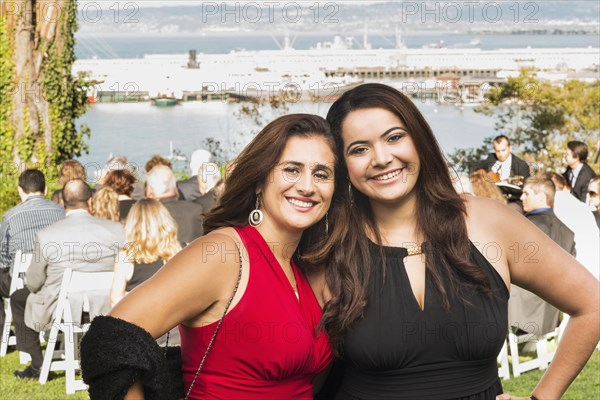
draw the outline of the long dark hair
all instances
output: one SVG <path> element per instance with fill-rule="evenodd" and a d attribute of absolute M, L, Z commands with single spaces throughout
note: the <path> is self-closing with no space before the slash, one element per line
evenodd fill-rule
<path fill-rule="evenodd" d="M 289 138 L 293 136 L 310 137 L 319 137 L 325 139 L 334 155 L 335 159 L 334 171 L 339 171 L 339 160 L 335 155 L 335 142 L 330 130 L 329 124 L 320 116 L 308 114 L 290 114 L 276 119 L 267 125 L 242 151 L 232 163 L 225 181 L 225 187 L 217 206 L 206 215 L 204 222 L 204 232 L 208 233 L 220 227 L 244 226 L 248 224 L 248 216 L 255 207 L 256 195 L 256 188 L 264 184 L 279 160 Z M 316 261 L 322 259 L 325 253 L 317 244 L 324 242 L 326 233 L 326 223 L 323 219 L 305 231 L 298 248 L 298 253 L 308 261 Z M 329 229 L 333 229 L 333 221 L 338 220 L 337 213 L 343 208 L 333 201 L 329 211 L 328 221 Z M 314 254 L 318 254 L 320 258 L 314 258 Z"/>
<path fill-rule="evenodd" d="M 326 280 L 333 298 L 325 307 L 321 325 L 328 333 L 337 354 L 342 354 L 343 335 L 356 319 L 361 316 L 367 303 L 367 285 L 373 268 L 366 231 L 370 232 L 380 244 L 381 240 L 369 199 L 350 184 L 343 156 L 343 141 L 341 133 L 341 126 L 348 114 L 355 110 L 374 108 L 384 109 L 396 115 L 404 124 L 413 141 L 422 163 L 415 188 L 417 208 L 416 215 L 417 235 L 424 238 L 427 243 L 426 270 L 443 300 L 445 307 L 449 310 L 448 289 L 459 296 L 465 288 L 477 289 L 490 293 L 490 284 L 486 275 L 470 261 L 470 246 L 466 224 L 466 204 L 453 187 L 447 163 L 437 141 L 424 117 L 410 99 L 392 87 L 381 84 L 364 84 L 342 95 L 330 108 L 327 117 L 336 141 L 337 154 L 342 164 L 339 178 L 345 185 L 338 184 L 339 190 L 335 195 L 346 205 L 348 222 L 338 234 L 338 243 L 333 244 L 326 268 Z"/>

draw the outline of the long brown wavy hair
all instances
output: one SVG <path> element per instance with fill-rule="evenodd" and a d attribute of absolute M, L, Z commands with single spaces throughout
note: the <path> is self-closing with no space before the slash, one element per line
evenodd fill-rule
<path fill-rule="evenodd" d="M 381 238 L 369 199 L 350 184 L 344 160 L 341 126 L 348 114 L 355 110 L 374 108 L 384 109 L 396 115 L 404 124 L 413 141 L 422 165 L 415 185 L 417 209 L 417 235 L 424 238 L 427 243 L 426 269 L 429 276 L 442 297 L 445 307 L 449 310 L 448 290 L 460 296 L 464 289 L 478 289 L 486 293 L 490 293 L 490 284 L 486 275 L 470 261 L 470 245 L 466 224 L 466 205 L 453 186 L 447 163 L 439 145 L 428 124 L 418 109 L 411 100 L 394 88 L 381 84 L 364 84 L 342 95 L 330 108 L 327 117 L 336 141 L 337 155 L 342 165 L 338 179 L 345 184 L 336 185 L 335 197 L 344 205 L 346 223 L 337 225 L 337 231 L 331 236 L 329 246 L 331 250 L 326 267 L 326 280 L 333 298 L 325 305 L 321 325 L 328 333 L 337 355 L 342 355 L 344 333 L 362 314 L 368 302 L 367 287 L 373 266 L 369 246 L 368 232 L 381 244 Z"/>
<path fill-rule="evenodd" d="M 224 190 L 217 206 L 206 215 L 204 221 L 204 230 L 205 234 L 222 227 L 244 226 L 248 224 L 248 216 L 255 207 L 256 195 L 256 188 L 265 184 L 279 160 L 289 138 L 293 136 L 310 137 L 319 137 L 325 139 L 334 155 L 335 159 L 334 171 L 339 171 L 339 158 L 335 156 L 335 142 L 330 130 L 329 124 L 320 116 L 308 114 L 290 114 L 276 119 L 267 125 L 242 151 L 232 162 L 228 168 Z M 319 254 L 322 260 L 326 252 L 321 245 L 325 242 L 326 230 L 326 223 L 325 218 L 306 230 L 303 235 L 295 256 L 296 260 L 306 268 L 308 262 L 315 260 L 315 254 Z M 338 214 L 342 208 L 340 204 L 333 201 L 328 213 L 328 222 L 329 230 L 333 230 L 334 220 L 340 220 Z"/>

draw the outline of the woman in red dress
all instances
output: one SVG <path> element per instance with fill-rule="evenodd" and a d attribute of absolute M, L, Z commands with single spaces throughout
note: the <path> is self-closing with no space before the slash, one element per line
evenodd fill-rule
<path fill-rule="evenodd" d="M 190 399 L 313 399 L 313 380 L 332 360 L 332 352 L 326 335 L 317 329 L 321 314 L 321 308 L 306 279 L 293 260 L 299 258 L 310 258 L 319 244 L 324 241 L 329 227 L 336 215 L 336 207 L 330 207 L 333 194 L 336 163 L 334 142 L 326 122 L 322 117 L 304 114 L 283 116 L 266 126 L 235 160 L 219 204 L 205 219 L 204 228 L 206 235 L 193 242 L 173 258 L 151 278 L 120 301 L 106 318 L 125 320 L 128 325 L 122 332 L 127 337 L 131 325 L 142 328 L 156 339 L 178 324 L 180 329 L 184 387 Z M 155 376 L 160 373 L 160 366 L 150 367 L 130 367 L 129 384 L 135 379 L 133 386 L 124 388 L 125 398 L 161 398 Z M 233 293 L 242 263 L 239 285 L 199 374 L 196 373 L 221 317 Z M 91 397 L 106 398 L 106 385 L 94 384 L 94 379 L 88 379 Z M 103 359 L 105 353 L 93 355 L 84 340 L 82 354 L 84 379 L 90 356 Z M 87 335 L 101 328 L 95 319 Z M 156 358 L 154 354 L 147 357 L 145 364 L 151 365 Z"/>

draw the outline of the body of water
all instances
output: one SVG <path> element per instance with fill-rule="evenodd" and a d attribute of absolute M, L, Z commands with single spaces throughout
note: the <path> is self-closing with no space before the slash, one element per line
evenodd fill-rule
<path fill-rule="evenodd" d="M 203 147 L 203 140 L 210 138 L 220 141 L 224 149 L 231 154 L 251 138 L 243 132 L 258 131 L 257 127 L 234 116 L 240 105 L 217 102 L 188 102 L 174 107 L 160 108 L 147 103 L 128 103 L 96 104 L 77 122 L 87 124 L 92 130 L 92 136 L 89 142 L 91 153 L 78 158 L 92 168 L 100 168 L 111 155 L 126 155 L 132 163 L 142 166 L 153 154 L 169 155 L 171 145 L 188 157 L 195 148 Z M 279 48 L 272 35 L 249 34 L 242 36 L 230 34 L 212 34 L 205 36 L 144 36 L 138 35 L 122 37 L 108 36 L 78 36 L 76 51 L 78 57 L 121 58 L 141 57 L 145 54 L 182 54 L 191 49 L 206 53 L 226 53 L 238 49 L 275 49 Z M 480 146 L 484 137 L 500 134 L 494 131 L 492 118 L 475 113 L 472 106 L 459 107 L 431 102 L 424 102 L 417 99 L 416 103 L 430 123 L 444 151 L 449 152 L 455 149 Z M 478 35 L 427 32 L 403 35 L 404 41 L 409 48 L 417 48 L 442 41 L 445 47 L 478 47 L 485 49 L 532 47 L 598 47 L 598 37 L 593 35 Z M 315 46 L 318 42 L 333 41 L 331 34 L 305 34 L 292 39 L 294 48 L 305 49 Z M 289 112 L 308 112 L 325 116 L 331 103 L 295 103 L 290 106 Z M 393 48 L 394 36 L 370 35 L 369 40 L 373 48 Z M 362 37 L 355 37 L 355 41 L 362 42 Z M 274 38 L 282 42 L 284 37 Z"/>
<path fill-rule="evenodd" d="M 250 132 L 259 130 L 249 120 L 237 117 L 239 104 L 216 102 L 186 102 L 174 107 L 157 107 L 147 103 L 110 103 L 96 104 L 77 122 L 86 124 L 92 128 L 92 136 L 89 142 L 91 153 L 78 158 L 92 170 L 101 168 L 109 157 L 115 155 L 126 155 L 131 163 L 142 167 L 153 154 L 169 155 L 171 142 L 173 147 L 189 158 L 194 149 L 202 147 L 204 139 L 213 138 L 219 141 L 226 152 L 232 154 L 251 138 Z M 416 100 L 416 104 L 428 120 L 444 151 L 449 152 L 457 148 L 480 146 L 484 137 L 493 135 L 493 120 L 488 117 L 475 113 L 472 106 L 460 107 Z M 332 103 L 296 103 L 290 105 L 289 112 L 313 113 L 325 116 Z M 265 115 L 266 122 L 271 118 Z"/>

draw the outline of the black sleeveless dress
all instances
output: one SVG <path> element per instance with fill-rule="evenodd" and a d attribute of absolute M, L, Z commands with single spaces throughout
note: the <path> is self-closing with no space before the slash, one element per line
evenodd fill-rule
<path fill-rule="evenodd" d="M 473 291 L 466 294 L 469 306 L 450 294 L 450 311 L 445 310 L 438 292 L 426 274 L 424 309 L 420 308 L 413 294 L 403 261 L 407 253 L 405 248 L 383 247 L 387 265 L 384 283 L 382 279 L 383 267 L 378 245 L 371 243 L 372 260 L 379 268 L 374 267 L 369 286 L 369 302 L 363 317 L 355 323 L 345 338 L 345 371 L 335 399 L 393 400 L 426 400 L 455 399 L 474 400 L 493 399 L 503 391 L 498 375 L 497 358 L 507 334 L 507 308 L 509 293 L 504 282 L 500 276 L 472 243 L 471 250 L 472 261 L 487 273 L 494 293 L 488 295 Z"/>
<path fill-rule="evenodd" d="M 129 292 L 139 285 L 147 280 L 151 277 L 163 266 L 165 262 L 160 258 L 155 261 L 151 263 L 134 263 L 134 268 L 133 273 L 131 279 L 127 283 L 126 287 L 126 291 Z"/>

